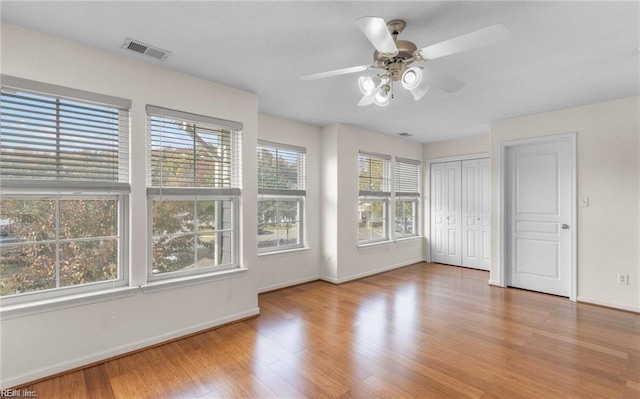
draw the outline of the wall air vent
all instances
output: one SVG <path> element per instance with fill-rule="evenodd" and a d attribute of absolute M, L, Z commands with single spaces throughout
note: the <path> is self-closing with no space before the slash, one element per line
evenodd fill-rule
<path fill-rule="evenodd" d="M 121 48 L 127 50 L 133 51 L 142 54 L 152 57 L 161 61 L 164 61 L 171 53 L 171 52 L 149 45 L 133 39 L 127 38 Z"/>

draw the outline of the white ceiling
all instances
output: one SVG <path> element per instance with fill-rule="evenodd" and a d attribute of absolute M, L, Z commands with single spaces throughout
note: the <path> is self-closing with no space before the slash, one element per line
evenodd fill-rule
<path fill-rule="evenodd" d="M 322 126 L 332 123 L 343 123 L 386 134 L 410 133 L 416 142 L 430 142 L 488 133 L 491 121 L 529 114 L 639 95 L 640 2 L 600 2 L 343 2 L 121 2 L 21 2 L 1 1 L 1 17 L 4 21 L 259 94 L 260 112 Z M 500 22 L 511 30 L 511 37 L 507 42 L 430 61 L 428 67 L 467 82 L 461 91 L 449 94 L 433 89 L 420 101 L 414 102 L 410 94 L 399 88 L 394 99 L 387 108 L 356 106 L 361 96 L 357 87 L 357 74 L 306 82 L 298 80 L 301 75 L 372 63 L 373 48 L 353 22 L 361 16 L 380 16 L 386 20 L 405 19 L 407 27 L 399 39 L 410 40 L 422 47 Z M 163 62 L 120 49 L 125 38 L 131 38 L 171 51 L 171 56 Z"/>

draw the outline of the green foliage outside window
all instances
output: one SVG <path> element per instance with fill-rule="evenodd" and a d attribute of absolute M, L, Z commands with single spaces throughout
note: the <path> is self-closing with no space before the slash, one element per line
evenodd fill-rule
<path fill-rule="evenodd" d="M 33 199 L 23 198 L 3 199 L 0 203 L 1 234 L 0 239 L 0 292 L 2 296 L 34 291 L 112 280 L 117 279 L 118 261 L 118 199 L 95 199 L 66 196 Z"/>
<path fill-rule="evenodd" d="M 286 246 L 293 246 L 301 244 L 301 207 L 301 198 L 296 196 L 278 195 L 266 195 L 260 194 L 258 201 L 258 248 L 270 248 Z M 260 146 L 257 153 L 258 177 L 258 184 L 259 190 L 269 189 L 282 190 L 300 190 L 302 185 L 304 165 L 304 155 L 294 151 Z"/>

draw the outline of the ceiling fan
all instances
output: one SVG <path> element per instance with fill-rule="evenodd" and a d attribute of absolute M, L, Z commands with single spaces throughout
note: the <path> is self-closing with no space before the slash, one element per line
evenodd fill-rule
<path fill-rule="evenodd" d="M 363 95 L 357 106 L 366 106 L 372 104 L 386 107 L 393 96 L 393 83 L 400 81 L 401 85 L 411 93 L 416 101 L 422 98 L 432 86 L 449 93 L 459 90 L 466 84 L 457 79 L 420 66 L 411 66 L 416 62 L 423 62 L 497 43 L 506 40 L 509 35 L 509 30 L 501 24 L 493 25 L 419 49 L 412 41 L 399 40 L 398 36 L 406 26 L 405 21 L 397 19 L 386 22 L 383 18 L 366 16 L 356 19 L 355 23 L 377 50 L 373 54 L 374 65 L 362 65 L 302 76 L 300 80 L 305 81 L 379 69 L 380 73 L 373 75 L 361 76 L 357 82 Z"/>

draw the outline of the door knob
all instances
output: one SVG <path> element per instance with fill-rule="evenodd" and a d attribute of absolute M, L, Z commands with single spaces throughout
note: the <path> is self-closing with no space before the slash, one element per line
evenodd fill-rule
<path fill-rule="evenodd" d="M 567 224 L 563 224 L 562 223 L 561 228 L 566 230 L 570 228 L 571 227 Z"/>

